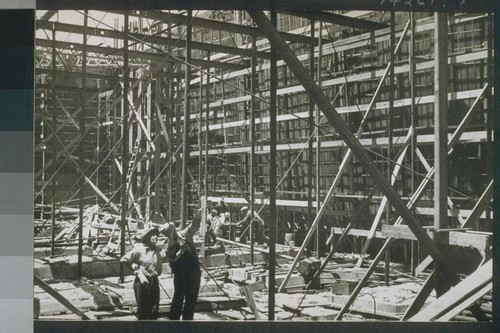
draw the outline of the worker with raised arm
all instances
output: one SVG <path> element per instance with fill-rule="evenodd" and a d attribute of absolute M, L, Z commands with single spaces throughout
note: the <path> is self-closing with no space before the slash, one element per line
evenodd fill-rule
<path fill-rule="evenodd" d="M 252 221 L 251 212 L 247 206 L 243 206 L 240 211 L 241 213 L 245 214 L 242 220 L 233 224 L 241 227 L 242 231 L 240 238 L 240 242 L 244 244 L 246 243 L 246 239 L 249 233 L 250 227 L 251 224 L 254 228 L 258 243 L 262 244 L 263 243 L 269 244 L 269 239 L 264 233 L 265 222 L 258 214 L 258 213 L 254 211 L 253 223 Z"/>
<path fill-rule="evenodd" d="M 179 320 L 182 314 L 182 320 L 192 320 L 194 316 L 194 311 L 198 296 L 201 278 L 201 272 L 200 265 L 194 242 L 193 237 L 200 227 L 200 215 L 203 210 L 198 210 L 195 214 L 191 223 L 183 230 L 177 231 L 172 223 L 169 228 L 164 230 L 163 234 L 167 237 L 166 246 L 166 257 L 171 266 L 174 277 L 174 294 L 172 300 L 169 319 L 174 320 Z"/>
<path fill-rule="evenodd" d="M 133 249 L 126 253 L 119 261 L 127 265 L 133 270 L 136 277 L 133 286 L 134 293 L 137 305 L 137 318 L 140 320 L 148 319 L 149 320 L 156 320 L 158 316 L 160 294 L 158 277 L 162 272 L 162 264 L 166 257 L 166 248 L 161 249 L 156 246 L 157 240 L 160 230 L 155 228 L 148 228 L 136 236 L 137 243 L 135 244 Z"/>

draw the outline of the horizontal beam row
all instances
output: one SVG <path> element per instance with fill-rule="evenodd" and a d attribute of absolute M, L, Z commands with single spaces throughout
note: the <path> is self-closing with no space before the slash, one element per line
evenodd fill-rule
<path fill-rule="evenodd" d="M 147 9 L 158 10 L 165 9 L 180 10 L 184 9 L 217 10 L 269 10 L 273 9 L 314 11 L 323 10 L 347 10 L 408 11 L 433 12 L 440 11 L 461 12 L 492 12 L 494 8 L 494 1 L 488 0 L 449 0 L 445 1 L 425 0 L 407 0 L 403 1 L 383 0 L 376 1 L 370 0 L 310 0 L 306 1 L 300 0 L 277 0 L 273 1 L 261 0 L 237 0 L 227 1 L 205 0 L 171 0 L 167 1 L 157 0 L 125 1 L 107 0 L 36 0 L 36 8 L 40 10 L 75 9 L 102 10 L 132 10 Z"/>
<path fill-rule="evenodd" d="M 225 144 L 223 147 L 210 149 L 208 151 L 208 155 L 233 154 L 250 153 L 251 147 L 249 146 L 244 146 L 232 147 Z M 487 133 L 484 131 L 479 131 L 475 132 L 466 132 L 461 135 L 460 142 L 465 143 L 471 143 L 486 142 L 487 138 Z M 359 139 L 360 143 L 366 148 L 381 147 L 387 147 L 389 138 L 368 138 L 366 139 Z M 304 150 L 307 146 L 307 142 L 300 143 L 278 144 L 277 147 L 277 151 L 281 152 L 292 151 L 297 151 Z M 346 144 L 341 140 L 334 141 L 321 141 L 321 149 L 347 148 Z M 422 144 L 429 144 L 434 143 L 435 139 L 433 134 L 427 135 L 418 135 L 417 139 L 417 143 Z M 268 144 L 257 143 L 255 149 L 256 154 L 267 154 L 270 152 L 270 148 Z M 394 146 L 402 145 L 405 137 L 393 136 Z M 195 157 L 199 156 L 199 151 L 192 151 L 189 157 Z M 313 142 L 313 150 L 317 146 L 316 142 Z"/>
<path fill-rule="evenodd" d="M 135 50 L 129 50 L 129 56 L 130 60 L 140 61 L 144 64 L 144 60 L 148 60 L 156 64 L 164 63 L 166 68 L 169 62 L 184 64 L 185 58 L 181 56 L 172 57 L 166 54 L 147 52 Z M 49 47 L 54 47 L 58 49 L 77 51 L 84 52 L 83 44 L 69 42 L 53 41 L 45 39 L 37 38 L 35 42 L 36 46 Z M 249 66 L 242 64 L 237 64 L 221 62 L 208 61 L 201 59 L 192 59 L 191 64 L 195 66 L 204 68 L 209 67 L 214 67 L 229 70 L 239 70 L 247 68 Z M 87 45 L 85 49 L 89 53 L 94 53 L 117 58 L 122 59 L 124 55 L 124 49 L 117 49 L 101 46 Z M 122 66 L 123 65 L 117 62 L 117 67 Z"/>
<path fill-rule="evenodd" d="M 133 43 L 138 42 L 148 45 L 158 45 L 176 47 L 183 46 L 186 44 L 186 40 L 173 37 L 173 38 L 129 32 L 128 35 L 131 39 Z M 221 53 L 251 57 L 252 53 L 252 49 L 247 49 L 222 45 L 193 41 L 191 41 L 191 45 L 192 49 Z M 82 27 L 77 25 L 54 22 L 39 20 L 36 25 L 37 29 L 54 30 L 61 32 L 66 32 L 74 34 L 83 34 Z M 118 39 L 123 40 L 125 36 L 125 32 L 115 30 L 92 27 L 88 27 L 86 33 L 90 36 L 96 36 L 106 38 Z M 266 52 L 258 51 L 255 54 L 256 57 L 264 59 L 270 59 L 270 53 Z M 109 48 L 112 50 L 115 48 Z"/>

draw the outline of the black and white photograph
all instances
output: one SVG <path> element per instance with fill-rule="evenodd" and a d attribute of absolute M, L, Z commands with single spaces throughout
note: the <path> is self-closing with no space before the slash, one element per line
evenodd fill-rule
<path fill-rule="evenodd" d="M 100 9 L 39 9 L 35 11 L 34 170 L 34 321 L 67 321 L 346 322 L 432 322 L 491 323 L 493 314 L 493 133 L 494 13 L 463 1 L 452 1 L 455 10 L 443 10 L 427 0 L 400 1 L 380 0 L 380 8 L 348 5 L 297 6 L 232 9 L 210 2 L 209 9 L 188 8 Z"/>

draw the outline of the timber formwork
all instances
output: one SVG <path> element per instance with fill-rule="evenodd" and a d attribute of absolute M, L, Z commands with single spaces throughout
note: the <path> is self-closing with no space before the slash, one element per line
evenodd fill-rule
<path fill-rule="evenodd" d="M 175 221 L 183 225 L 205 198 L 212 207 L 224 196 L 234 222 L 240 219 L 240 207 L 251 204 L 270 225 L 278 243 L 284 244 L 292 234 L 301 250 L 314 250 L 319 257 L 339 252 L 359 253 L 358 267 L 363 267 L 371 254 L 373 267 L 386 252 L 392 261 L 409 264 L 414 275 L 444 254 L 470 256 L 471 262 L 458 264 L 459 273 L 490 259 L 492 223 L 491 201 L 492 89 L 492 15 L 488 13 L 456 13 L 443 15 L 449 31 L 440 37 L 448 48 L 444 56 L 438 57 L 435 13 L 383 12 L 322 12 L 312 16 L 298 12 L 278 12 L 274 26 L 263 13 L 239 11 L 166 12 L 158 11 L 109 12 L 114 19 L 103 19 L 103 12 L 71 12 L 82 24 L 65 18 L 68 13 L 48 12 L 37 21 L 36 88 L 35 205 L 42 224 L 51 219 L 52 242 L 56 228 L 54 217 L 68 207 L 80 209 L 79 223 L 83 225 L 83 207 L 97 205 L 102 212 L 114 216 L 121 228 L 121 246 L 125 241 L 125 232 L 151 222 Z M 436 106 L 439 101 L 447 120 L 441 136 L 436 136 Z M 448 80 L 435 81 L 437 68 L 446 67 Z M 433 185 L 438 170 L 447 169 L 446 180 Z M 442 148 L 438 162 L 435 144 L 438 137 Z M 441 207 L 441 224 L 436 224 L 436 207 Z M 434 197 L 439 191 L 441 199 L 438 206 Z M 243 231 L 234 229 L 233 239 Z M 338 317 L 349 308 L 349 301 Z"/>

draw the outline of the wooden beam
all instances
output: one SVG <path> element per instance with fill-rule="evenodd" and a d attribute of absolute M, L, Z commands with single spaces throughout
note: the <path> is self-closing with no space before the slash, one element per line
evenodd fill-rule
<path fill-rule="evenodd" d="M 37 285 L 51 296 L 55 298 L 59 302 L 71 311 L 79 316 L 84 320 L 88 320 L 93 319 L 90 315 L 86 314 L 81 310 L 75 306 L 67 299 L 57 291 L 35 274 L 34 275 L 34 284 Z"/>
<path fill-rule="evenodd" d="M 429 321 L 437 319 L 444 316 L 472 296 L 480 291 L 485 291 L 485 287 L 487 287 L 485 293 L 490 290 L 489 287 L 492 281 L 493 268 L 492 259 L 491 259 L 480 267 L 473 273 L 463 280 L 440 297 L 434 302 L 418 313 L 409 319 L 409 321 Z"/>
<path fill-rule="evenodd" d="M 258 291 L 263 289 L 266 287 L 265 282 L 261 280 L 256 283 L 241 287 L 240 289 L 240 293 L 245 296 L 245 298 L 247 302 L 247 304 L 252 311 L 255 317 L 255 321 L 260 319 L 259 314 L 259 312 L 256 306 L 253 294 L 254 291 Z"/>
<path fill-rule="evenodd" d="M 482 251 L 490 248 L 491 244 L 492 234 L 487 233 L 453 229 L 443 229 L 436 231 L 430 229 L 426 231 L 430 235 L 437 233 L 441 235 L 442 239 L 436 241 L 441 244 L 454 245 L 464 247 L 472 247 Z M 417 240 L 417 238 L 406 225 L 383 225 L 381 230 L 383 235 L 396 239 Z"/>

